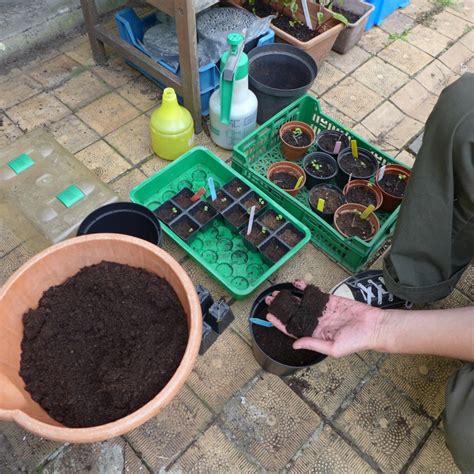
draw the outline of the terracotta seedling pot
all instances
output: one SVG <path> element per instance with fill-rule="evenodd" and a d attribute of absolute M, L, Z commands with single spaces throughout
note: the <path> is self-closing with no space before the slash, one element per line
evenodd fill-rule
<path fill-rule="evenodd" d="M 279 133 L 281 144 L 281 149 L 284 156 L 287 160 L 292 161 L 296 161 L 302 158 L 306 155 L 309 148 L 314 144 L 315 138 L 315 132 L 310 126 L 303 122 L 296 121 L 292 121 L 285 124 L 281 127 Z M 299 128 L 310 138 L 310 142 L 308 145 L 299 147 L 291 145 L 285 142 L 284 138 L 283 138 L 286 132 L 295 130 Z"/>
<path fill-rule="evenodd" d="M 379 209 L 382 205 L 383 201 L 383 195 L 379 187 L 369 181 L 365 180 L 352 180 L 347 183 L 343 190 L 343 193 L 345 197 L 347 202 L 352 202 L 364 205 L 364 203 L 352 201 L 349 200 L 347 196 L 348 192 L 352 189 L 359 188 L 368 189 L 373 195 L 376 201 L 375 206 L 375 210 Z"/>
<path fill-rule="evenodd" d="M 289 189 L 279 188 L 292 196 L 296 196 L 301 189 L 305 186 L 306 179 L 306 175 L 303 169 L 299 166 L 293 163 L 283 161 L 275 163 L 268 168 L 267 173 L 267 178 L 272 182 L 272 177 L 276 172 L 281 172 L 293 175 L 297 180 L 303 175 L 303 179 L 300 185 L 297 189 Z"/>
<path fill-rule="evenodd" d="M 337 209 L 334 215 L 334 225 L 337 230 L 342 235 L 348 238 L 354 237 L 346 233 L 341 229 L 339 220 L 342 215 L 349 214 L 354 215 L 354 211 L 362 213 L 367 207 L 359 204 L 351 203 L 346 203 Z M 371 235 L 361 240 L 370 241 L 374 237 L 380 228 L 380 224 L 378 219 L 374 212 L 373 212 L 368 216 L 367 220 L 371 225 Z"/>
<path fill-rule="evenodd" d="M 136 428 L 154 416 L 170 403 L 184 385 L 191 372 L 199 350 L 202 336 L 202 315 L 199 300 L 194 285 L 185 271 L 169 254 L 155 245 L 138 238 L 115 234 L 94 234 L 71 239 L 53 246 L 36 255 L 12 275 L 0 291 L 0 420 L 15 422 L 23 428 L 41 437 L 61 442 L 88 443 L 101 441 L 119 436 Z M 87 428 L 67 428 L 51 418 L 42 407 L 31 398 L 19 373 L 23 330 L 23 314 L 31 308 L 36 308 L 41 297 L 48 288 L 60 284 L 86 266 L 100 263 L 104 260 L 142 268 L 165 279 L 176 292 L 187 316 L 189 333 L 187 346 L 182 361 L 170 381 L 154 398 L 139 409 L 124 418 L 104 425 Z"/>
<path fill-rule="evenodd" d="M 386 212 L 391 212 L 402 203 L 403 197 L 396 196 L 389 193 L 379 184 L 379 179 L 381 172 L 382 167 L 376 174 L 376 182 L 377 186 L 380 190 L 383 196 L 383 203 L 379 210 Z M 411 170 L 399 165 L 385 165 L 383 177 L 390 175 L 397 174 L 395 175 L 403 174 L 406 178 L 408 183 L 411 175 Z"/>

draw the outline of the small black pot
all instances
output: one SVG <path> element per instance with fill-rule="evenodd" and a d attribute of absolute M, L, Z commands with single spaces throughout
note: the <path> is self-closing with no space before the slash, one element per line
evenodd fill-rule
<path fill-rule="evenodd" d="M 346 202 L 345 198 L 341 189 L 335 185 L 326 183 L 322 183 L 313 187 L 308 194 L 308 203 L 313 211 L 327 222 L 332 223 L 334 219 L 334 215 L 335 211 L 333 212 L 321 212 L 317 210 L 317 207 L 313 206 L 311 198 L 314 189 L 316 188 L 323 187 L 333 189 L 340 195 L 341 199 L 341 205 Z"/>
<path fill-rule="evenodd" d="M 351 173 L 345 170 L 341 164 L 343 157 L 350 156 L 353 160 L 362 159 L 367 164 L 367 168 L 357 173 L 352 172 L 352 179 L 357 179 L 370 180 L 376 173 L 380 164 L 374 154 L 367 150 L 362 148 L 358 149 L 359 158 L 353 158 L 352 152 L 352 148 L 346 148 L 339 153 L 337 160 L 339 171 L 337 175 L 336 180 L 341 189 L 347 184 Z"/>
<path fill-rule="evenodd" d="M 319 151 L 326 153 L 330 155 L 336 159 L 341 151 L 350 146 L 350 139 L 342 132 L 335 130 L 322 130 L 316 137 L 316 144 Z M 329 147 L 325 140 L 331 140 L 331 145 L 336 143 L 337 141 L 341 141 L 341 146 L 338 152 L 334 153 L 334 147 Z"/>
<path fill-rule="evenodd" d="M 79 228 L 77 234 L 79 236 L 98 233 L 114 233 L 127 235 L 140 238 L 157 245 L 161 247 L 163 238 L 160 223 L 156 216 L 150 210 L 143 206 L 135 203 L 122 202 L 105 205 L 95 210 L 84 219 Z"/>
<path fill-rule="evenodd" d="M 314 152 L 307 155 L 304 159 L 303 163 L 303 167 L 306 173 L 306 181 L 305 185 L 309 190 L 316 185 L 328 182 L 335 178 L 338 172 L 338 166 L 336 160 L 330 155 L 326 153 L 320 152 Z M 329 176 L 324 177 L 320 177 L 312 173 L 312 167 L 308 165 L 314 160 L 317 160 L 317 162 L 326 164 L 332 167 L 333 171 Z"/>
<path fill-rule="evenodd" d="M 314 358 L 307 363 L 297 366 L 285 364 L 276 360 L 265 353 L 256 341 L 254 333 L 254 325 L 249 321 L 249 328 L 252 341 L 252 351 L 255 358 L 261 367 L 268 372 L 280 376 L 287 376 L 293 374 L 298 370 L 306 368 L 316 364 L 324 360 L 327 356 L 320 353 L 314 352 Z M 271 294 L 275 291 L 287 290 L 291 290 L 295 296 L 302 297 L 303 292 L 294 287 L 292 283 L 280 283 L 268 288 L 258 295 L 253 304 L 249 318 L 256 318 L 265 319 L 265 315 L 267 311 L 267 306 L 265 302 L 265 297 Z M 262 330 L 271 331 L 279 331 L 275 328 L 262 328 Z M 311 360 L 311 354 L 308 350 L 307 352 Z"/>

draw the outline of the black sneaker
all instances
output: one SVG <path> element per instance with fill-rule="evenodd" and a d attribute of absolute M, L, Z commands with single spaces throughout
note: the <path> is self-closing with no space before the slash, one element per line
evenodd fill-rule
<path fill-rule="evenodd" d="M 399 298 L 391 293 L 386 289 L 382 271 L 378 270 L 369 270 L 347 278 L 341 282 L 331 290 L 331 294 L 361 302 L 371 306 L 383 309 L 391 309 L 400 308 L 411 309 L 413 305 L 412 303 Z"/>

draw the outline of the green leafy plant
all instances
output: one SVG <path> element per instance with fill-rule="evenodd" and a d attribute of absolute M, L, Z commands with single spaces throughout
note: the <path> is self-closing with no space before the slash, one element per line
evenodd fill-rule
<path fill-rule="evenodd" d="M 283 220 L 283 217 L 280 213 L 276 218 L 277 221 L 279 221 Z"/>
<path fill-rule="evenodd" d="M 261 231 L 262 234 L 266 234 L 268 231 L 268 229 L 266 227 L 262 226 Z"/>
<path fill-rule="evenodd" d="M 194 230 L 191 226 L 188 230 L 188 233 L 191 234 Z"/>
<path fill-rule="evenodd" d="M 260 203 L 262 207 L 263 206 L 265 205 L 265 200 L 264 202 L 263 198 L 259 198 L 258 201 L 259 205 Z"/>
<path fill-rule="evenodd" d="M 348 20 L 343 14 L 333 11 L 334 4 L 334 0 L 319 0 L 318 3 L 330 13 L 331 17 L 347 26 Z M 317 20 L 319 28 L 325 21 L 325 17 L 324 12 L 321 11 L 317 13 Z M 340 2 L 342 6 L 343 1 Z"/>
<path fill-rule="evenodd" d="M 209 208 L 206 204 L 204 207 L 204 211 L 207 212 L 208 212 Z"/>
<path fill-rule="evenodd" d="M 311 165 L 315 170 L 320 171 L 321 169 L 321 164 L 315 161 L 313 161 L 312 160 Z"/>
<path fill-rule="evenodd" d="M 303 130 L 299 127 L 296 128 L 292 130 L 292 134 L 295 139 L 303 135 Z"/>
<path fill-rule="evenodd" d="M 175 206 L 174 208 L 173 206 L 172 211 L 173 214 L 177 214 L 178 212 L 178 210 Z"/>
<path fill-rule="evenodd" d="M 242 190 L 242 187 L 240 186 L 239 187 L 238 186 L 236 190 L 239 194 Z"/>
<path fill-rule="evenodd" d="M 408 36 L 410 32 L 409 30 L 405 30 L 401 33 L 390 33 L 388 37 L 389 41 L 395 41 L 397 40 L 408 41 Z"/>

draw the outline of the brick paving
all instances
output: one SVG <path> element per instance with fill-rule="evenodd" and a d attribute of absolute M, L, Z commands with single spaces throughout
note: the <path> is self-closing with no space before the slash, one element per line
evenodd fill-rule
<path fill-rule="evenodd" d="M 107 442 L 81 446 L 64 445 L 34 437 L 13 424 L 0 422 L 0 471 L 88 472 L 253 472 L 264 471 L 281 472 L 457 472 L 443 439 L 442 415 L 445 382 L 461 363 L 439 357 L 390 355 L 367 352 L 336 360 L 330 359 L 285 379 L 264 373 L 252 357 L 246 320 L 252 299 L 236 302 L 167 238 L 164 248 L 177 258 L 195 282 L 209 287 L 215 296 L 229 299 L 237 320 L 205 355 L 199 358 L 189 382 L 168 408 L 137 430 Z M 352 51 L 344 56 L 332 52 L 321 68 L 312 92 L 321 100 L 322 109 L 410 166 L 416 161 L 410 145 L 423 130 L 423 124 L 442 89 L 466 71 L 474 72 L 474 9 L 471 2 L 413 0 L 409 6 L 392 14 L 380 27 L 372 28 Z M 150 114 L 160 101 L 161 91 L 115 56 L 107 67 L 94 65 L 86 35 L 78 35 L 32 61 L 0 75 L 0 146 L 4 146 L 36 127 L 44 127 L 94 173 L 127 200 L 130 189 L 168 164 L 151 154 L 147 127 Z M 276 273 L 265 285 L 302 276 L 328 290 L 348 274 L 313 246 L 307 246 L 298 256 Z M 451 296 L 431 306 L 441 308 L 474 304 L 473 273 L 471 266 Z M 0 282 L 32 254 L 23 251 L 12 266 L 9 260 L 0 273 Z M 215 147 L 204 132 L 196 141 L 212 150 L 226 161 L 231 155 Z M 381 258 L 373 266 L 380 268 Z"/>

